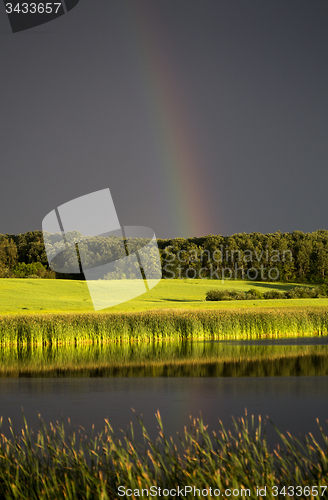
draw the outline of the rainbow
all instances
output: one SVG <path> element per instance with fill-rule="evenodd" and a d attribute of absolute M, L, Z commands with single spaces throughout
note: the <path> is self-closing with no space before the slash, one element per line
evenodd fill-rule
<path fill-rule="evenodd" d="M 161 164 L 165 165 L 162 181 L 166 187 L 169 199 L 170 219 L 175 230 L 180 237 L 202 236 L 211 233 L 217 224 L 210 212 L 208 200 L 209 196 L 209 186 L 206 187 L 202 173 L 203 161 L 197 147 L 197 136 L 190 122 L 190 113 L 186 112 L 185 94 L 183 88 L 178 79 L 178 72 L 173 70 L 173 59 L 170 55 L 169 45 L 160 31 L 160 27 L 150 11 L 148 2 L 122 2 L 125 6 L 125 14 L 128 18 L 128 29 L 132 36 L 136 53 L 136 59 L 137 69 L 145 90 L 151 124 L 154 131 L 154 138 Z"/>

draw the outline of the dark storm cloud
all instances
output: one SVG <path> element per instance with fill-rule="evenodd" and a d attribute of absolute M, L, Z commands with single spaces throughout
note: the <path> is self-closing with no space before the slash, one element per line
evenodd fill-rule
<path fill-rule="evenodd" d="M 202 159 L 198 177 L 207 189 L 207 197 L 194 203 L 205 203 L 212 216 L 210 232 L 224 234 L 255 231 L 265 232 L 302 230 L 309 231 L 327 227 L 326 185 L 328 180 L 327 159 L 328 74 L 327 67 L 328 36 L 327 32 L 328 6 L 327 1 L 215 1 L 171 0 L 163 2 L 143 0 L 151 18 L 160 28 L 162 39 L 153 41 L 155 52 L 162 42 L 182 88 L 192 127 L 197 133 L 197 147 Z M 107 187 L 111 190 L 121 224 L 150 226 L 159 237 L 192 236 L 178 233 L 170 208 L 172 193 L 165 172 L 167 167 L 154 140 L 155 123 L 149 111 L 147 74 L 141 69 L 143 53 L 138 51 L 138 38 L 133 29 L 134 13 L 139 7 L 137 2 L 104 0 L 82 1 L 71 12 L 48 24 L 23 33 L 11 34 L 4 9 L 0 10 L 0 51 L 1 79 L 0 83 L 1 135 L 0 233 L 17 233 L 41 228 L 42 217 L 55 207 L 84 194 Z"/>

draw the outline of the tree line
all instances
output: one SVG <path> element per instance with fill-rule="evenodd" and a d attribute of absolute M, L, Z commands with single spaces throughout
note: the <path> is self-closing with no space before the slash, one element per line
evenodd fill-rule
<path fill-rule="evenodd" d="M 230 236 L 212 235 L 191 238 L 157 239 L 161 260 L 163 278 L 170 279 L 200 278 L 205 279 L 244 279 L 262 281 L 305 282 L 321 283 L 328 279 L 328 230 L 318 230 L 311 233 L 296 231 L 289 233 L 278 232 L 269 234 L 253 233 L 240 233 Z M 55 272 L 49 268 L 42 231 L 33 231 L 17 235 L 8 234 L 0 236 L 0 278 L 27 277 L 83 279 L 83 273 Z M 119 246 L 115 238 L 104 239 L 96 236 L 92 242 L 92 254 L 99 256 L 99 263 L 124 257 L 124 252 L 118 250 Z M 63 260 L 62 269 L 65 270 L 65 252 L 59 258 Z M 59 244 L 55 237 L 53 241 L 54 248 Z"/>

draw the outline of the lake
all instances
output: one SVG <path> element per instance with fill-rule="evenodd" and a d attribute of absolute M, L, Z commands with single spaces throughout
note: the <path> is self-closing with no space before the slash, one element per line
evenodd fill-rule
<path fill-rule="evenodd" d="M 163 354 L 159 377 L 153 358 L 146 371 L 141 369 L 142 361 L 139 352 L 154 352 L 151 346 L 132 346 L 134 357 L 129 354 L 127 363 L 136 358 L 139 363 L 133 365 L 136 372 L 116 368 L 112 370 L 107 366 L 96 373 L 91 370 L 63 370 L 62 366 L 58 372 L 40 372 L 26 369 L 28 353 L 20 355 L 25 370 L 10 372 L 0 378 L 0 415 L 4 417 L 3 432 L 8 435 L 8 416 L 12 420 L 14 429 L 18 430 L 22 424 L 22 407 L 29 426 L 38 429 L 38 412 L 47 423 L 70 418 L 73 428 L 82 425 L 88 432 L 94 423 L 96 432 L 102 429 L 106 417 L 116 432 L 120 429 L 126 431 L 131 420 L 134 424 L 137 436 L 141 436 L 136 418 L 130 408 L 135 409 L 137 415 L 141 416 L 152 438 L 157 435 L 157 424 L 154 414 L 160 410 L 166 434 L 174 436 L 177 432 L 182 433 L 184 426 L 188 424 L 190 414 L 196 419 L 201 413 L 204 421 L 213 430 L 219 430 L 218 418 L 222 420 L 225 426 L 231 428 L 231 416 L 243 417 L 247 407 L 248 415 L 268 415 L 282 432 L 289 431 L 298 438 L 311 431 L 318 437 L 316 418 L 318 417 L 328 435 L 328 373 L 328 337 L 313 338 L 194 343 L 194 345 L 175 346 L 180 352 L 168 371 L 169 362 L 167 357 L 174 347 L 167 345 L 162 348 L 170 350 Z M 269 423 L 267 428 L 268 440 L 272 447 L 279 439 Z M 275 367 L 263 376 L 263 367 L 271 363 Z M 188 363 L 188 370 L 183 370 L 185 361 L 192 356 L 193 363 Z M 190 377 L 194 363 L 195 373 Z M 49 358 L 49 350 L 43 354 Z M 52 363 L 56 361 L 53 352 Z M 280 373 L 290 373 L 286 377 Z M 88 352 L 93 355 L 89 345 Z"/>

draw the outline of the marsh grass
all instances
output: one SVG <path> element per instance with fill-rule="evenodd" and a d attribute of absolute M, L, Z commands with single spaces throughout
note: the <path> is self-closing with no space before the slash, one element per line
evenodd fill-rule
<path fill-rule="evenodd" d="M 328 333 L 328 308 L 286 308 L 282 309 L 190 310 L 155 310 L 133 313 L 103 313 L 30 315 L 4 316 L 0 317 L 0 345 L 56 345 L 75 344 L 90 342 L 95 344 L 105 342 L 125 342 L 171 340 L 218 340 L 254 338 L 276 338 L 282 336 L 288 336 L 323 335 Z"/>
<path fill-rule="evenodd" d="M 132 423 L 129 433 L 118 438 L 107 420 L 103 430 L 95 436 L 86 434 L 82 428 L 77 432 L 65 431 L 64 423 L 46 426 L 41 420 L 39 430 L 36 434 L 26 425 L 18 436 L 11 427 L 12 437 L 0 436 L 0 499 L 58 500 L 65 499 L 118 499 L 118 486 L 134 489 L 148 489 L 152 486 L 169 489 L 191 485 L 200 490 L 200 495 L 187 494 L 184 498 L 204 498 L 202 490 L 212 488 L 221 490 L 221 498 L 227 498 L 224 493 L 225 488 L 249 489 L 251 498 L 256 498 L 256 486 L 268 488 L 266 498 L 283 498 L 271 495 L 271 486 L 278 486 L 279 490 L 285 486 L 317 486 L 321 492 L 328 483 L 328 437 L 318 423 L 322 439 L 320 445 L 310 433 L 302 443 L 289 435 L 285 436 L 277 431 L 283 442 L 283 447 L 276 446 L 272 451 L 268 447 L 260 416 L 256 425 L 253 415 L 249 420 L 246 413 L 244 418 L 233 420 L 233 430 L 228 432 L 220 421 L 220 431 L 210 433 L 201 419 L 190 420 L 190 425 L 180 437 L 180 444 L 165 435 L 160 415 L 157 412 L 158 428 L 157 440 L 151 440 L 142 422 L 138 418 L 144 442 L 135 441 Z"/>
<path fill-rule="evenodd" d="M 240 345 L 233 343 L 229 344 L 218 342 L 195 342 L 189 341 L 171 342 L 159 341 L 161 342 L 103 343 L 99 344 L 43 345 L 3 346 L 0 350 L 0 377 L 39 376 L 61 377 L 66 376 L 120 376 L 124 377 L 167 376 L 186 376 L 190 377 L 205 376 L 257 376 L 328 375 L 328 345 L 297 346 L 273 345 Z"/>

